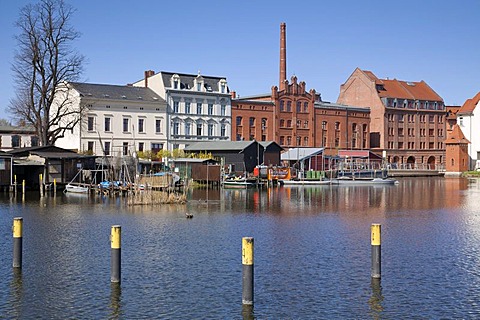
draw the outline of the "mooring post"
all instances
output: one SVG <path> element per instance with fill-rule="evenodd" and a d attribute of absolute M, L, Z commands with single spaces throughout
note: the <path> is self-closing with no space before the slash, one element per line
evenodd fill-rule
<path fill-rule="evenodd" d="M 18 176 L 14 175 L 14 194 L 16 197 L 17 193 L 17 177 Z"/>
<path fill-rule="evenodd" d="M 243 237 L 242 240 L 242 304 L 249 305 L 253 305 L 254 297 L 254 238 L 250 237 Z"/>
<path fill-rule="evenodd" d="M 23 222 L 23 218 L 19 217 L 15 217 L 17 218 L 14 218 L 12 230 L 13 232 L 13 267 L 16 268 L 21 268 L 22 266 L 22 249 L 23 243 L 22 245 Z"/>
<path fill-rule="evenodd" d="M 53 182 L 54 191 L 54 195 L 56 195 L 57 188 L 56 183 L 56 179 L 54 179 Z"/>
<path fill-rule="evenodd" d="M 115 225 L 111 227 L 111 234 L 110 238 L 111 242 L 111 282 L 115 283 L 119 283 L 121 280 L 121 225 Z"/>
<path fill-rule="evenodd" d="M 372 263 L 371 268 L 371 278 L 381 278 L 381 224 L 372 224 L 371 229 L 371 259 Z"/>
<path fill-rule="evenodd" d="M 23 178 L 22 183 L 22 193 L 24 196 L 25 192 L 25 181 Z"/>
<path fill-rule="evenodd" d="M 40 197 L 43 197 L 44 193 L 43 186 L 44 188 L 43 179 L 43 174 L 39 174 L 39 187 Z"/>

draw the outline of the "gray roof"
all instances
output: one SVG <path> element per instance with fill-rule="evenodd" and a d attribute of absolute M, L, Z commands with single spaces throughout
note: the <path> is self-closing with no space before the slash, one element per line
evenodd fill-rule
<path fill-rule="evenodd" d="M 305 148 L 299 147 L 301 148 L 291 148 L 287 151 L 286 152 L 281 154 L 281 160 L 288 161 L 301 161 L 309 158 L 316 155 L 323 153 L 324 149 L 325 148 Z"/>
<path fill-rule="evenodd" d="M 322 102 L 315 102 L 315 108 L 324 108 L 337 109 L 353 111 L 366 112 L 370 112 L 370 108 L 361 107 L 345 105 L 341 104 L 333 103 L 325 101 L 320 101 Z"/>
<path fill-rule="evenodd" d="M 7 125 L 4 125 L 0 126 L 0 132 L 5 133 L 18 133 L 35 134 L 35 130 L 33 126 L 15 126 Z"/>
<path fill-rule="evenodd" d="M 173 75 L 177 74 L 180 78 L 180 89 L 190 89 L 194 87 L 194 79 L 199 75 L 192 74 L 187 74 L 161 71 L 162 79 L 165 88 L 171 88 L 171 79 Z M 203 79 L 205 89 L 208 91 L 218 92 L 218 82 L 223 79 L 227 80 L 225 77 L 209 76 L 200 75 Z M 229 89 L 227 85 L 227 91 L 225 94 L 229 94 Z M 209 87 L 212 90 L 208 90 Z"/>
<path fill-rule="evenodd" d="M 249 146 L 257 141 L 210 141 L 208 142 L 200 142 L 194 143 L 184 148 L 185 151 L 242 151 Z"/>
<path fill-rule="evenodd" d="M 86 83 L 70 82 L 71 85 L 79 92 L 82 97 L 86 97 L 98 99 L 104 99 L 137 101 L 158 102 L 165 102 L 165 100 L 158 95 L 152 90 L 150 88 L 130 86 L 120 85 L 96 84 Z"/>

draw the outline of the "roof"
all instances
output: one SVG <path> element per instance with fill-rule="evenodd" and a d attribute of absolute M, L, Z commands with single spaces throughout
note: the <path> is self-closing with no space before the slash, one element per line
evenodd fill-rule
<path fill-rule="evenodd" d="M 265 149 L 266 149 L 271 146 L 275 146 L 279 148 L 277 149 L 283 150 L 283 149 L 277 142 L 273 141 L 256 141 Z"/>
<path fill-rule="evenodd" d="M 379 155 L 370 151 L 371 150 L 339 150 L 338 152 L 338 156 L 344 158 L 344 157 L 359 158 L 366 158 L 373 159 L 377 158 L 378 159 L 382 159 L 382 156 Z"/>
<path fill-rule="evenodd" d="M 403 81 L 395 79 L 378 79 L 371 71 L 365 70 L 361 70 L 370 80 L 376 84 L 379 97 L 395 98 L 415 100 L 432 101 L 444 101 L 424 80 L 418 82 L 410 81 Z"/>
<path fill-rule="evenodd" d="M 98 99 L 124 100 L 131 101 L 163 102 L 166 101 L 149 88 L 132 86 L 118 85 L 98 84 L 86 83 L 70 82 L 69 84 L 80 93 L 80 96 Z"/>
<path fill-rule="evenodd" d="M 458 114 L 465 114 L 472 113 L 478 104 L 480 100 L 480 92 L 478 92 L 473 98 L 469 99 L 467 99 L 463 105 L 460 108 L 457 113 Z"/>
<path fill-rule="evenodd" d="M 281 154 L 281 160 L 284 161 L 301 161 L 312 157 L 323 153 L 324 149 L 325 148 L 303 148 L 299 147 L 301 148 L 291 148 L 285 152 Z"/>
<path fill-rule="evenodd" d="M 162 80 L 165 88 L 172 89 L 171 84 L 171 80 L 172 76 L 176 74 L 180 77 L 180 89 L 189 89 L 194 88 L 194 81 L 199 75 L 203 80 L 204 86 L 207 92 L 211 91 L 214 92 L 218 92 L 218 82 L 223 79 L 226 80 L 226 77 L 208 76 L 197 74 L 189 74 L 170 72 L 161 71 Z M 227 90 L 225 94 L 228 94 L 230 91 L 227 85 Z"/>
<path fill-rule="evenodd" d="M 454 125 L 451 131 L 447 133 L 447 137 L 445 141 L 445 144 L 468 144 L 471 142 L 470 141 L 466 139 L 459 125 Z"/>
<path fill-rule="evenodd" d="M 176 163 L 197 163 L 214 162 L 219 162 L 214 159 L 198 158 L 175 158 L 171 160 Z"/>
<path fill-rule="evenodd" d="M 334 103 L 329 102 L 325 101 L 318 101 L 314 103 L 314 107 L 320 109 L 325 108 L 332 109 L 336 109 L 352 111 L 361 112 L 370 112 L 370 108 L 366 107 L 352 106 Z"/>
<path fill-rule="evenodd" d="M 200 142 L 194 143 L 189 145 L 184 148 L 185 151 L 239 151 L 239 153 L 257 141 L 210 141 L 208 142 Z"/>
<path fill-rule="evenodd" d="M 35 134 L 35 128 L 32 126 L 18 126 L 4 125 L 0 125 L 0 132 L 14 133 L 18 133 Z"/>

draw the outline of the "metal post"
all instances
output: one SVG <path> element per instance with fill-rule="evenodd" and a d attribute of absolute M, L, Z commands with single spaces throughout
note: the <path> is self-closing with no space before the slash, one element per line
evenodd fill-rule
<path fill-rule="evenodd" d="M 381 278 L 381 224 L 372 224 L 371 229 L 371 258 L 372 262 L 371 271 L 371 278 Z"/>
<path fill-rule="evenodd" d="M 120 282 L 121 278 L 121 225 L 115 225 L 111 227 L 111 234 L 110 238 L 111 244 L 111 282 L 116 283 Z"/>
<path fill-rule="evenodd" d="M 250 237 L 243 237 L 242 240 L 242 304 L 247 305 L 253 305 L 254 297 L 254 238 Z"/>
<path fill-rule="evenodd" d="M 19 217 L 15 217 L 14 220 L 12 229 L 13 233 L 13 267 L 16 268 L 21 268 L 22 266 L 22 251 L 23 243 L 22 245 L 23 240 L 22 236 L 23 230 L 23 218 Z"/>

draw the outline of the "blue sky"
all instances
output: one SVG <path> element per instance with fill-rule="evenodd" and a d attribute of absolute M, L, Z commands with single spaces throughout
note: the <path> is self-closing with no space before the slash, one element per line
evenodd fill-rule
<path fill-rule="evenodd" d="M 168 71 L 226 77 L 230 88 L 242 96 L 270 92 L 272 86 L 277 85 L 279 76 L 279 27 L 281 22 L 287 23 L 287 77 L 294 75 L 307 84 L 307 89 L 314 88 L 327 101 L 336 101 L 340 87 L 357 67 L 374 72 L 378 77 L 414 81 L 424 80 L 442 97 L 447 105 L 460 105 L 480 91 L 480 43 L 478 39 L 480 32 L 480 0 L 452 1 L 413 0 L 399 1 L 244 1 L 160 1 L 66 0 L 77 9 L 72 23 L 82 36 L 74 45 L 87 59 L 83 80 L 91 83 L 124 84 L 141 79 L 145 70 Z M 31 1 L 21 0 L 0 0 L 0 118 L 9 118 L 4 111 L 14 95 L 11 67 L 15 45 L 14 36 L 18 31 L 14 26 L 20 8 Z"/>

